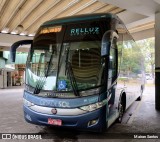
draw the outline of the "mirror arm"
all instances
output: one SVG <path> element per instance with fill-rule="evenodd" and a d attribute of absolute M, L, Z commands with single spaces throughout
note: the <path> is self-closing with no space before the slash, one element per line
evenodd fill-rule
<path fill-rule="evenodd" d="M 12 45 L 10 49 L 10 58 L 12 62 L 15 62 L 16 54 L 16 50 L 19 46 L 24 45 L 32 44 L 33 40 L 20 40 L 22 41 L 18 41 L 13 44 Z"/>

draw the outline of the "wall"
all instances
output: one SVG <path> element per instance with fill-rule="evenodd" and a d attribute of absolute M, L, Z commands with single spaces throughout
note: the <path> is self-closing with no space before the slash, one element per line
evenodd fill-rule
<path fill-rule="evenodd" d="M 0 58 L 0 69 L 5 67 L 5 59 L 1 57 Z"/>

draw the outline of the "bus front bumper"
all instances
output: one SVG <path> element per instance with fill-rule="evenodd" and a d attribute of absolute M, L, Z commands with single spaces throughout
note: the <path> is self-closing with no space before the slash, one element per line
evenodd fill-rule
<path fill-rule="evenodd" d="M 48 124 L 48 120 L 49 118 L 57 120 L 58 119 L 60 119 L 62 121 L 62 125 L 58 127 L 65 127 L 72 128 L 80 130 L 98 131 L 101 131 L 106 128 L 106 106 L 104 106 L 101 108 L 91 112 L 89 112 L 82 114 L 73 116 L 53 115 L 40 113 L 30 109 L 30 108 L 24 105 L 23 107 L 24 109 L 24 116 L 26 121 L 33 124 L 40 125 L 45 125 L 52 126 L 51 124 Z M 52 125 L 54 126 L 56 125 Z"/>

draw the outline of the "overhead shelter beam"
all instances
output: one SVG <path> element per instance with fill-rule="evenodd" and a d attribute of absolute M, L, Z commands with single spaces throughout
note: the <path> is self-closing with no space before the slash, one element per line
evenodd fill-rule
<path fill-rule="evenodd" d="M 48 20 L 50 20 L 56 17 L 63 12 L 65 12 L 65 11 L 70 9 L 71 7 L 77 5 L 75 4 L 79 4 L 77 0 L 70 0 L 68 1 L 61 1 L 57 4 L 55 8 L 53 8 L 46 13 L 45 14 L 35 21 L 34 22 L 35 23 L 31 25 L 33 26 L 29 26 L 26 30 L 30 32 L 28 33 L 34 33 L 32 32 L 36 30 L 34 29 L 37 29 L 40 25 L 42 23 Z M 94 3 L 95 2 L 97 1 L 95 0 L 91 0 L 87 2 L 88 6 Z M 37 22 L 36 22 L 37 20 L 39 21 Z M 80 8 L 80 5 L 79 6 Z"/>
<path fill-rule="evenodd" d="M 137 32 L 131 33 L 131 34 L 136 41 L 145 39 L 150 38 L 155 36 L 155 30 L 156 29 L 152 28 L 150 29 L 149 29 Z"/>
<path fill-rule="evenodd" d="M 14 35 L 8 34 L 4 34 L 0 33 L 0 46 L 10 46 L 15 42 L 21 40 L 26 40 L 24 39 L 29 40 L 33 39 L 33 37 L 24 36 Z"/>
<path fill-rule="evenodd" d="M 44 1 L 42 0 L 28 0 L 18 12 L 14 18 L 8 25 L 9 28 L 10 26 L 10 32 L 14 30 L 19 24 L 23 25 L 22 23 L 31 15 L 34 10 L 35 12 L 35 9 Z M 21 20 L 20 18 L 21 16 Z"/>
<path fill-rule="evenodd" d="M 8 16 L 10 17 L 5 18 L 4 16 L 5 20 L 3 24 L 2 22 L 1 29 L 7 28 L 7 27 L 9 23 L 18 12 L 22 6 L 23 6 L 26 1 L 27 0 L 22 0 L 17 3 L 16 4 L 13 11 L 9 12 L 12 13 Z M 20 16 L 19 18 L 21 18 Z M 12 6 L 13 6 L 13 5 L 12 4 Z M 19 21 L 20 21 L 20 20 L 19 19 Z"/>
<path fill-rule="evenodd" d="M 22 23 L 26 31 L 30 26 L 31 28 L 33 25 L 33 28 L 35 24 L 39 23 L 40 19 L 47 14 L 50 10 L 54 9 L 56 5 L 61 1 L 59 0 L 45 0 L 40 6 L 36 8 L 37 9 L 33 11 L 29 16 L 29 17 L 26 18 L 23 22 L 24 23 Z"/>
<path fill-rule="evenodd" d="M 140 14 L 147 16 L 151 16 L 153 13 L 159 9 L 159 6 L 157 2 L 153 0 L 119 0 L 121 1 L 117 0 L 100 0 L 98 1 L 104 2 L 110 4 L 112 4 L 116 6 L 127 10 L 130 11 Z M 158 0 L 157 0 L 158 2 L 160 1 Z"/>

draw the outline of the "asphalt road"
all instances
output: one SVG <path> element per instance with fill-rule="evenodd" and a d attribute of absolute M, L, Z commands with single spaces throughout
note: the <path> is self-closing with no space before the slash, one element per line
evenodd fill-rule
<path fill-rule="evenodd" d="M 15 87 L 8 89 L 1 89 L 0 92 L 0 133 L 44 133 L 43 136 L 46 137 L 50 135 L 52 136 L 52 139 L 45 139 L 40 141 L 68 142 L 75 141 L 73 142 L 84 141 L 107 141 L 111 142 L 116 141 L 122 141 L 126 142 L 131 141 L 146 141 L 146 139 L 118 139 L 120 135 L 120 138 L 126 137 L 129 133 L 159 133 L 160 135 L 160 111 L 156 111 L 155 108 L 155 103 L 154 101 L 155 97 L 155 93 L 154 86 L 152 85 L 148 85 L 145 90 L 144 92 L 142 101 L 135 101 L 131 106 L 126 112 L 124 116 L 123 121 L 121 124 L 115 123 L 103 134 L 84 132 L 66 129 L 60 129 L 48 127 L 40 126 L 33 125 L 26 122 L 25 121 L 23 117 L 23 111 L 22 106 L 23 100 L 22 95 L 23 97 L 23 88 L 21 87 Z M 150 139 L 147 141 L 153 141 L 155 142 L 160 141 L 160 137 L 159 139 Z M 21 141 L 28 141 L 28 140 L 18 140 Z M 108 138 L 113 138 L 111 139 L 106 139 Z M 0 141 L 4 141 L 6 140 L 2 140 Z M 29 141 L 33 141 L 34 140 L 30 140 Z"/>

